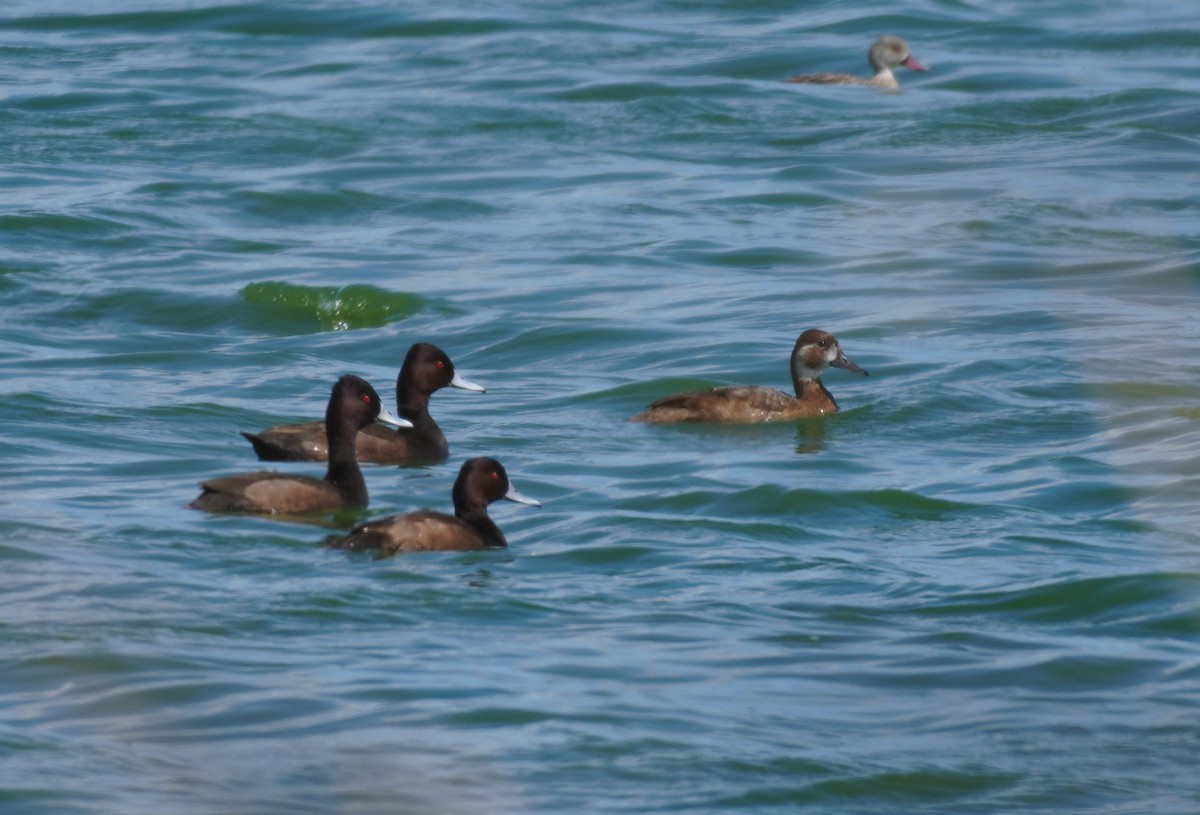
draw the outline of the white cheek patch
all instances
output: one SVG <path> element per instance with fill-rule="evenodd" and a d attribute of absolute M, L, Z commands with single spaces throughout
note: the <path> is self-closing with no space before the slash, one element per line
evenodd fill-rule
<path fill-rule="evenodd" d="M 817 378 L 829 365 L 831 361 L 837 358 L 837 347 L 822 349 L 814 343 L 804 347 L 798 357 L 801 378 L 810 379 Z"/>

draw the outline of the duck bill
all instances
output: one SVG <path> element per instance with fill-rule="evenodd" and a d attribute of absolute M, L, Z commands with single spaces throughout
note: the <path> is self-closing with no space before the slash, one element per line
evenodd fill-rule
<path fill-rule="evenodd" d="M 839 349 L 837 358 L 830 363 L 831 366 L 868 376 L 868 372 L 860 367 L 850 359 Z"/>
<path fill-rule="evenodd" d="M 468 380 L 455 373 L 449 384 L 449 386 L 469 391 L 482 393 L 487 391 L 484 387 Z"/>
<path fill-rule="evenodd" d="M 920 72 L 924 72 L 928 70 L 928 68 L 917 61 L 911 55 L 900 64 L 911 70 Z"/>
<path fill-rule="evenodd" d="M 385 409 L 381 409 L 375 421 L 385 424 L 391 425 L 395 427 L 405 429 L 414 427 L 413 423 L 403 418 L 397 416 Z"/>
<path fill-rule="evenodd" d="M 518 503 L 539 507 L 542 505 L 540 501 L 525 496 L 520 493 L 510 484 L 509 488 L 503 497 L 508 500 Z"/>

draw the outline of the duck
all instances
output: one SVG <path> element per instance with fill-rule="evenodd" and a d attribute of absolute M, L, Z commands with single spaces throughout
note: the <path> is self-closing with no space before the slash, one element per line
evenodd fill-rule
<path fill-rule="evenodd" d="M 902 38 L 892 35 L 885 35 L 875 41 L 869 50 L 868 59 L 874 75 L 868 79 L 842 73 L 823 73 L 793 76 L 785 81 L 792 83 L 852 85 L 867 86 L 893 90 L 899 89 L 899 84 L 893 73 L 894 68 L 902 66 L 915 71 L 923 72 L 929 70 L 912 56 L 909 46 Z"/>
<path fill-rule="evenodd" d="M 426 509 L 369 521 L 354 528 L 345 536 L 332 542 L 331 548 L 354 551 L 376 550 L 383 556 L 412 551 L 463 551 L 507 547 L 506 538 L 489 516 L 487 510 L 488 504 L 503 499 L 533 506 L 541 506 L 540 502 L 519 493 L 511 483 L 504 467 L 495 458 L 475 457 L 465 460 L 452 489 L 453 515 Z"/>
<path fill-rule="evenodd" d="M 291 515 L 348 508 L 362 509 L 368 505 L 368 492 L 355 455 L 355 438 L 361 428 L 379 420 L 397 427 L 412 427 L 412 423 L 385 410 L 375 389 L 362 378 L 347 373 L 338 379 L 331 391 L 324 424 L 327 434 L 327 447 L 331 452 L 325 478 L 271 471 L 263 471 L 226 476 L 203 482 L 201 494 L 188 506 L 194 509 L 216 512 L 240 512 Z"/>
<path fill-rule="evenodd" d="M 446 386 L 483 394 L 485 388 L 460 376 L 448 355 L 436 345 L 421 342 L 411 345 L 396 380 L 397 414 L 410 422 L 402 429 L 391 429 L 374 423 L 359 431 L 356 442 L 357 461 L 384 464 L 406 464 L 442 460 L 449 456 L 449 446 L 445 436 L 429 412 L 429 399 L 434 392 Z M 242 432 L 262 461 L 326 461 L 328 457 L 325 424 L 319 420 L 304 423 L 275 426 L 259 433 Z"/>
<path fill-rule="evenodd" d="M 755 386 L 724 386 L 702 391 L 676 394 L 655 401 L 644 411 L 632 417 L 631 421 L 655 424 L 669 424 L 690 422 L 745 423 L 775 422 L 810 418 L 833 413 L 839 409 L 837 402 L 821 381 L 821 373 L 831 366 L 868 376 L 868 372 L 847 358 L 833 334 L 816 328 L 804 331 L 798 338 L 792 351 L 790 365 L 795 392 L 795 396 L 767 387 Z"/>

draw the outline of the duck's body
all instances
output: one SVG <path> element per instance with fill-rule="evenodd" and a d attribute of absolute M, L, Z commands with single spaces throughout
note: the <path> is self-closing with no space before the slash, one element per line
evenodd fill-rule
<path fill-rule="evenodd" d="M 829 72 L 794 76 L 785 81 L 793 83 L 814 84 L 830 84 L 867 86 L 894 90 L 900 88 L 893 72 L 895 68 L 903 66 L 911 70 L 923 72 L 928 69 L 914 59 L 907 43 L 901 38 L 890 35 L 885 35 L 877 40 L 870 48 L 868 58 L 873 74 L 869 79 L 846 74 Z"/>
<path fill-rule="evenodd" d="M 833 335 L 818 329 L 809 329 L 797 339 L 791 357 L 791 370 L 795 392 L 794 396 L 771 388 L 756 386 L 725 386 L 702 391 L 677 394 L 655 401 L 645 411 L 632 417 L 633 421 L 657 424 L 696 422 L 731 423 L 755 423 L 797 420 L 833 413 L 838 410 L 837 402 L 820 380 L 820 374 L 830 365 L 863 374 L 868 374 L 844 354 Z"/>
<path fill-rule="evenodd" d="M 382 426 L 371 425 L 359 431 L 356 437 L 356 457 L 361 462 L 384 464 L 401 464 L 445 459 L 449 453 L 448 443 L 441 431 L 435 424 L 436 433 L 414 433 Z M 259 459 L 265 461 L 328 461 L 328 446 L 325 436 L 325 423 L 321 421 L 276 426 L 257 434 L 242 432 L 243 436 L 251 442 Z M 410 420 L 414 429 L 418 428 L 418 422 Z"/>
<path fill-rule="evenodd" d="M 401 551 L 464 551 L 507 547 L 507 541 L 493 521 L 486 517 L 486 524 L 472 523 L 449 514 L 427 509 L 423 509 L 370 522 L 354 529 L 349 535 L 333 544 L 334 548 L 356 551 L 377 550 L 386 555 Z"/>
<path fill-rule="evenodd" d="M 402 551 L 459 551 L 506 547 L 507 541 L 500 530 L 487 514 L 487 505 L 501 498 L 540 507 L 539 502 L 521 495 L 512 486 L 502 465 L 494 459 L 481 457 L 467 460 L 463 465 L 453 488 L 454 515 L 425 509 L 375 520 L 356 527 L 346 536 L 332 543 L 333 548 L 352 550 L 376 550 L 385 556 Z"/>
<path fill-rule="evenodd" d="M 240 474 L 210 480 L 202 483 L 202 493 L 189 506 L 196 509 L 220 512 L 246 512 L 293 515 L 347 507 L 356 508 L 366 507 L 368 502 L 367 488 L 355 456 L 355 438 L 360 428 L 378 420 L 402 427 L 409 423 L 383 410 L 377 393 L 364 379 L 346 374 L 338 380 L 332 391 L 326 413 L 327 449 L 332 451 L 324 479 L 271 471 Z"/>
<path fill-rule="evenodd" d="M 448 356 L 438 346 L 418 342 L 410 348 L 397 377 L 397 414 L 411 423 L 407 428 L 394 429 L 372 424 L 361 429 L 356 438 L 357 461 L 376 463 L 396 464 L 445 459 L 449 453 L 449 446 L 445 436 L 429 412 L 429 400 L 433 392 L 447 386 L 483 393 L 484 388 L 459 376 Z M 328 448 L 324 421 L 312 422 L 277 426 L 256 434 L 242 432 L 251 443 L 260 459 L 270 461 L 328 461 Z"/>
<path fill-rule="evenodd" d="M 750 386 L 733 386 L 719 387 L 704 391 L 672 395 L 656 401 L 644 412 L 634 417 L 634 421 L 662 424 L 691 422 L 752 423 L 804 419 L 838 411 L 838 405 L 820 381 L 809 383 L 798 397 L 768 387 Z"/>
<path fill-rule="evenodd" d="M 359 497 L 356 488 L 345 489 L 346 483 L 339 478 L 343 488 L 331 481 L 310 476 L 272 471 L 260 471 L 212 479 L 202 483 L 203 493 L 188 506 L 192 508 L 220 512 L 253 512 L 292 515 L 345 506 L 366 506 L 366 496 Z"/>

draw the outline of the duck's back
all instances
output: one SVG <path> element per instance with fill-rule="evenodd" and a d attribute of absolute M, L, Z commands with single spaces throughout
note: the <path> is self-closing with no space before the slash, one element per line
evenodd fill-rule
<path fill-rule="evenodd" d="M 370 425 L 358 432 L 356 439 L 356 459 L 361 462 L 390 464 L 403 463 L 415 460 L 444 459 L 449 451 L 445 436 L 435 427 L 435 432 L 423 434 L 409 429 L 398 429 L 377 425 Z M 259 458 L 266 461 L 328 461 L 328 451 L 324 421 L 304 423 L 278 426 L 256 434 L 242 432 L 252 445 Z"/>
<path fill-rule="evenodd" d="M 791 83 L 808 84 L 824 84 L 868 86 L 878 84 L 871 79 L 866 79 L 843 73 L 831 72 L 815 73 L 790 77 L 786 81 Z"/>
<path fill-rule="evenodd" d="M 265 461 L 326 461 L 328 457 L 328 445 L 324 420 L 303 423 L 275 426 L 259 433 L 241 432 L 252 445 L 258 458 Z"/>
<path fill-rule="evenodd" d="M 800 400 L 790 395 L 771 388 L 751 386 L 731 386 L 669 396 L 652 403 L 644 412 L 633 417 L 633 421 L 664 424 L 692 422 L 747 423 L 805 418 L 836 410 L 836 406 L 829 397 Z"/>
<path fill-rule="evenodd" d="M 207 481 L 202 484 L 203 492 L 190 504 L 192 508 L 210 511 L 274 512 L 284 514 L 298 514 L 342 505 L 342 499 L 337 489 L 327 481 L 307 476 L 270 471 L 234 475 Z"/>
<path fill-rule="evenodd" d="M 385 553 L 404 551 L 461 551 L 487 548 L 487 544 L 479 533 L 470 525 L 451 515 L 430 510 L 420 510 L 414 512 L 383 518 L 360 525 L 343 538 L 333 544 L 334 548 L 353 550 L 379 550 Z"/>

